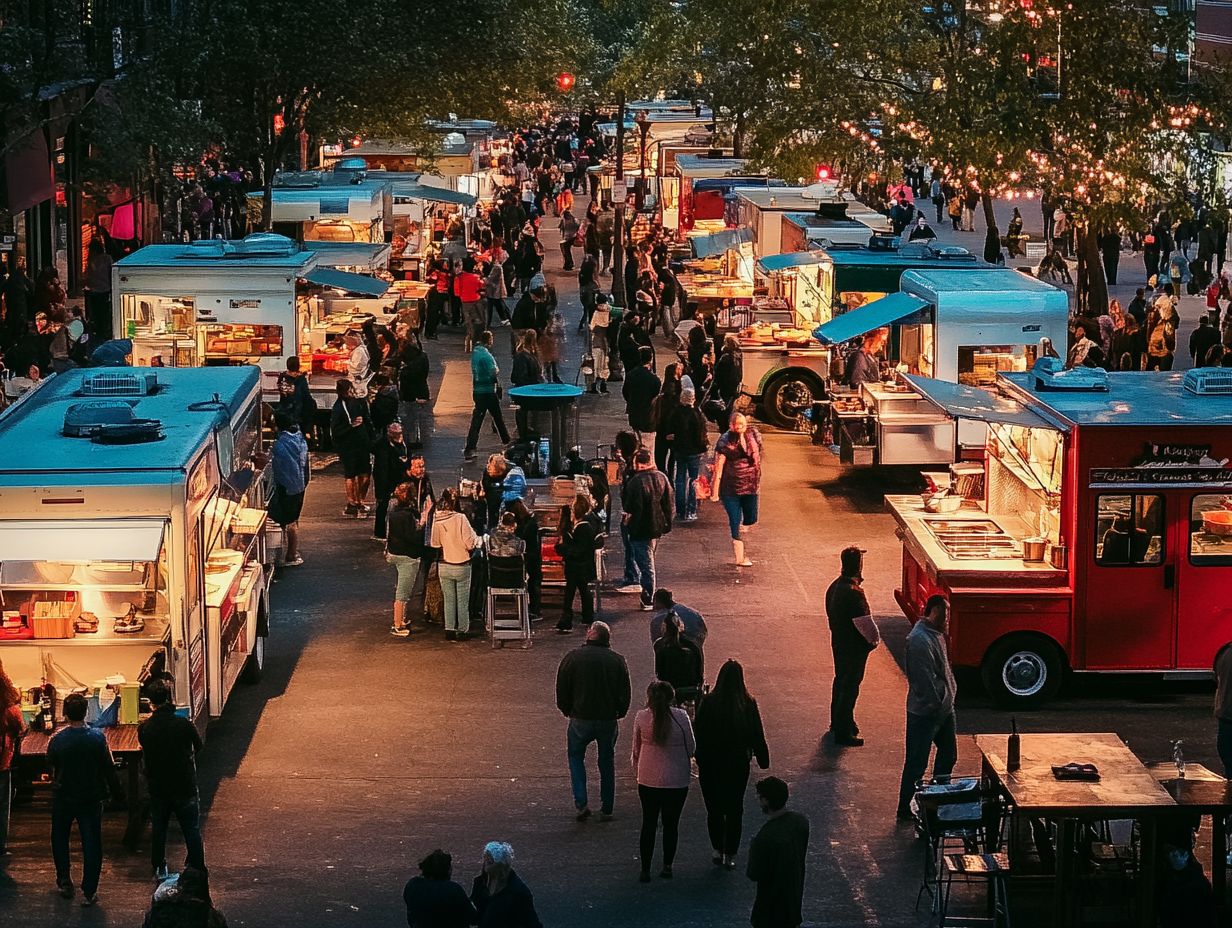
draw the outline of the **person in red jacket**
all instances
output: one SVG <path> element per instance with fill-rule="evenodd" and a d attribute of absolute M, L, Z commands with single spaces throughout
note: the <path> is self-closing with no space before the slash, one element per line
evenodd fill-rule
<path fill-rule="evenodd" d="M 463 262 L 461 272 L 455 276 L 453 286 L 454 295 L 461 301 L 464 328 L 464 350 L 469 352 L 473 345 L 474 336 L 487 326 L 482 306 L 484 294 L 484 280 L 476 271 L 476 263 L 474 257 L 467 257 Z"/>

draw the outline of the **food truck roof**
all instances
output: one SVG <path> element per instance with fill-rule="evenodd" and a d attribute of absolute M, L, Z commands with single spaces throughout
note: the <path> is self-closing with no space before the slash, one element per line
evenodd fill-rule
<path fill-rule="evenodd" d="M 321 241 L 313 240 L 305 243 L 317 257 L 317 266 L 330 268 L 343 267 L 365 267 L 371 269 L 387 267 L 391 248 L 389 243 Z"/>
<path fill-rule="evenodd" d="M 82 473 L 99 482 L 112 482 L 119 472 L 126 475 L 120 482 L 131 483 L 135 474 L 142 483 L 182 480 L 184 470 L 213 429 L 221 411 L 230 419 L 259 388 L 260 371 L 252 365 L 196 368 L 108 368 L 76 369 L 51 377 L 0 415 L 0 485 L 28 485 L 53 473 Z M 74 405 L 118 398 L 132 404 L 135 418 L 160 422 L 165 436 L 162 440 L 127 444 L 99 444 L 86 437 L 73 437 L 64 435 L 65 415 Z M 149 395 L 129 396 L 83 394 L 83 383 L 101 376 L 116 381 L 130 378 L 143 385 L 148 377 L 156 377 L 157 387 Z"/>
<path fill-rule="evenodd" d="M 808 187 L 762 187 L 736 188 L 732 193 L 738 198 L 744 200 L 761 209 L 782 212 L 804 212 L 815 211 L 819 203 L 830 202 L 846 202 L 840 197 L 824 200 L 808 196 L 802 194 Z"/>
<path fill-rule="evenodd" d="M 1108 390 L 1053 390 L 1039 388 L 1032 372 L 1013 372 L 998 375 L 1008 388 L 1008 394 L 1028 404 L 1052 412 L 1067 423 L 1082 426 L 1192 426 L 1232 424 L 1232 394 L 1198 394 L 1185 387 L 1185 372 L 1111 372 L 1107 374 Z M 1223 369 L 1210 369 L 1221 374 Z"/>
<path fill-rule="evenodd" d="M 730 158 L 714 158 L 698 153 L 682 153 L 675 156 L 675 164 L 678 174 L 682 177 L 698 178 L 705 177 L 715 177 L 731 175 L 745 175 L 748 163 L 746 159 Z"/>
<path fill-rule="evenodd" d="M 1062 300 L 1068 305 L 1068 295 L 1056 287 L 1011 269 L 990 267 L 986 269 L 960 270 L 913 269 L 905 272 L 901 279 L 901 289 L 932 302 L 947 293 L 961 292 L 965 300 L 982 313 L 990 310 L 1011 309 L 1021 313 L 1030 311 L 1031 307 Z M 969 299 L 978 295 L 978 301 Z"/>
<path fill-rule="evenodd" d="M 944 268 L 958 264 L 964 268 L 981 267 L 990 269 L 994 266 L 982 260 L 965 249 L 952 246 L 946 247 L 934 247 L 909 245 L 900 248 L 882 247 L 834 245 L 823 250 L 824 255 L 835 267 L 862 266 L 925 268 L 930 267 Z"/>
<path fill-rule="evenodd" d="M 165 244 L 147 245 L 116 262 L 115 267 L 124 271 L 149 268 L 161 269 L 224 268 L 228 271 L 246 268 L 286 270 L 301 276 L 317 264 L 317 258 L 313 251 L 299 249 L 289 238 L 271 233 L 255 233 L 238 242 L 215 240 L 202 240 L 184 244 Z"/>

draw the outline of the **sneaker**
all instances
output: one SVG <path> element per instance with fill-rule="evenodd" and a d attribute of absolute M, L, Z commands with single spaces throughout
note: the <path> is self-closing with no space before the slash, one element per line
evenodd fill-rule
<path fill-rule="evenodd" d="M 457 632 L 452 630 L 446 630 L 445 635 L 445 639 L 448 641 L 457 641 Z"/>
<path fill-rule="evenodd" d="M 614 816 L 611 811 L 601 811 L 599 817 L 599 821 L 604 822 L 609 822 L 613 820 Z"/>
<path fill-rule="evenodd" d="M 577 822 L 585 822 L 592 814 L 588 806 L 586 806 L 577 810 L 575 818 Z"/>
<path fill-rule="evenodd" d="M 696 513 L 690 513 L 685 516 L 685 521 L 690 523 L 697 522 L 699 517 Z"/>
<path fill-rule="evenodd" d="M 396 626 L 391 626 L 390 633 L 393 636 L 401 638 L 409 637 L 411 633 L 409 629 L 404 626 L 400 627 Z"/>
<path fill-rule="evenodd" d="M 614 592 L 625 594 L 642 593 L 642 588 L 640 583 L 632 583 L 625 583 L 615 588 Z"/>
<path fill-rule="evenodd" d="M 65 879 L 63 880 L 57 880 L 56 884 L 61 897 L 67 899 L 72 898 L 75 892 L 75 888 L 71 880 Z"/>
<path fill-rule="evenodd" d="M 92 907 L 98 903 L 99 899 L 97 892 L 93 894 L 84 896 L 79 904 L 85 908 Z"/>
<path fill-rule="evenodd" d="M 304 565 L 304 558 L 298 556 L 293 559 L 284 561 L 282 566 L 287 567 L 292 567 Z"/>
<path fill-rule="evenodd" d="M 342 512 L 345 516 L 354 517 L 356 516 L 358 511 L 357 507 L 353 504 L 348 503 Z"/>
<path fill-rule="evenodd" d="M 361 504 L 358 508 L 357 517 L 362 518 L 366 517 L 371 514 L 371 507 L 365 504 Z"/>
<path fill-rule="evenodd" d="M 511 325 L 510 319 L 502 319 L 499 324 L 502 327 L 507 327 Z"/>
<path fill-rule="evenodd" d="M 639 606 L 640 610 L 644 612 L 653 610 L 653 601 L 649 601 L 643 597 L 639 602 Z"/>
<path fill-rule="evenodd" d="M 153 877 L 155 883 L 161 883 L 169 878 L 170 874 L 167 866 L 163 865 L 155 869 Z"/>
<path fill-rule="evenodd" d="M 475 460 L 476 456 L 476 451 L 472 449 L 467 449 L 469 450 L 464 450 L 463 455 L 464 460 L 469 461 Z"/>

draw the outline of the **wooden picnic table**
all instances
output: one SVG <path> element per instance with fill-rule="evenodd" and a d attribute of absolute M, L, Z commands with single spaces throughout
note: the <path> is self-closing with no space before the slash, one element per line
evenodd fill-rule
<path fill-rule="evenodd" d="M 145 824 L 145 810 L 140 800 L 140 761 L 141 749 L 138 737 L 139 725 L 117 725 L 100 729 L 103 733 L 114 756 L 123 761 L 127 772 L 127 792 L 126 801 L 128 820 L 124 838 L 125 847 L 131 850 L 136 848 Z M 50 742 L 55 733 L 28 731 L 21 740 L 20 751 L 22 757 L 46 757 Z"/>
<path fill-rule="evenodd" d="M 1007 735 L 979 735 L 974 738 L 982 756 L 985 785 L 999 789 L 1012 804 L 1015 815 L 1028 819 L 1051 819 L 1057 821 L 1056 872 L 1053 884 L 1053 925 L 1062 926 L 1075 925 L 1077 913 L 1073 900 L 1073 886 L 1076 880 L 1076 843 L 1078 822 L 1123 819 L 1140 821 L 1142 874 L 1152 873 L 1157 854 L 1158 818 L 1178 813 L 1178 803 L 1115 733 L 1050 733 L 1020 735 L 1020 768 L 1009 772 L 1006 763 Z M 1138 884 L 1138 923 L 1146 928 L 1155 924 L 1155 879 L 1139 879 Z M 1101 778 L 1097 781 L 1057 780 L 1051 767 L 1072 763 L 1095 763 Z"/>
<path fill-rule="evenodd" d="M 1211 881 L 1216 904 L 1222 909 L 1226 903 L 1227 850 L 1226 845 L 1226 816 L 1232 812 L 1232 782 L 1200 764 L 1186 763 L 1184 779 L 1179 776 L 1174 761 L 1148 763 L 1147 768 L 1172 797 L 1178 806 L 1198 816 L 1210 816 L 1212 821 L 1211 840 Z"/>

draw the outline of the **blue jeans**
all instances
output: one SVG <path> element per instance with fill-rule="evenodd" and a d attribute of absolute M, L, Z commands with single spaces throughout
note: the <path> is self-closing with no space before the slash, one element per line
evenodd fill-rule
<path fill-rule="evenodd" d="M 200 827 L 199 799 L 195 796 L 190 799 L 166 799 L 150 796 L 150 808 L 152 824 L 151 847 L 151 862 L 155 871 L 166 866 L 165 849 L 169 819 L 174 815 L 180 827 L 186 847 L 186 866 L 205 870 L 203 844 Z"/>
<path fill-rule="evenodd" d="M 633 556 L 627 527 L 622 520 L 620 527 L 620 534 L 624 559 L 624 570 L 622 580 L 622 586 L 638 582 L 636 565 Z"/>
<path fill-rule="evenodd" d="M 627 551 L 631 552 L 636 577 L 635 582 L 641 583 L 643 602 L 651 603 L 655 589 L 655 570 L 654 555 L 657 544 L 657 539 L 638 540 L 630 538 L 627 543 Z"/>
<path fill-rule="evenodd" d="M 83 872 L 80 886 L 84 895 L 88 897 L 97 893 L 102 863 L 102 840 L 101 829 L 102 803 L 98 801 L 78 801 L 53 799 L 51 843 L 57 882 L 70 882 L 70 856 L 69 841 L 74 820 L 78 825 L 82 844 Z"/>
<path fill-rule="evenodd" d="M 396 602 L 410 603 L 414 590 L 421 568 L 422 559 L 406 556 L 386 553 L 386 561 L 396 568 L 396 585 L 394 598 Z"/>
<path fill-rule="evenodd" d="M 741 525 L 752 526 L 758 522 L 758 494 L 745 494 L 743 495 L 722 495 L 720 500 L 727 514 L 732 540 L 739 540 Z"/>
<path fill-rule="evenodd" d="M 570 718 L 567 733 L 567 751 L 573 796 L 576 808 L 580 810 L 588 806 L 586 762 L 585 758 L 588 745 L 593 741 L 597 743 L 600 786 L 601 812 L 610 814 L 613 808 L 615 783 L 614 750 L 618 734 L 618 720 L 586 720 Z"/>
<path fill-rule="evenodd" d="M 701 454 L 683 456 L 673 456 L 675 467 L 675 489 L 676 515 L 678 519 L 697 514 L 697 502 L 695 481 L 699 477 Z"/>
<path fill-rule="evenodd" d="M 907 712 L 904 765 L 900 787 L 898 811 L 908 810 L 918 782 L 922 779 L 926 771 L 931 750 L 935 743 L 937 749 L 933 767 L 933 779 L 947 781 L 957 761 L 956 715 L 952 710 L 946 714 L 924 716 Z"/>
<path fill-rule="evenodd" d="M 470 563 L 458 565 L 440 562 L 438 566 L 438 575 L 441 585 L 444 604 L 444 623 L 447 631 L 468 632 L 470 624 L 470 602 L 471 568 Z"/>

